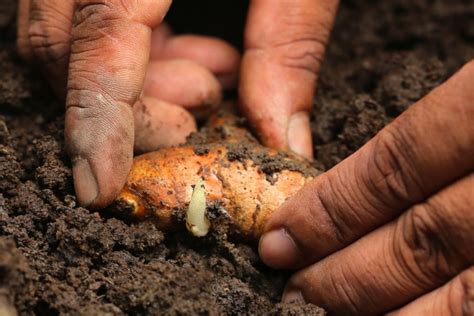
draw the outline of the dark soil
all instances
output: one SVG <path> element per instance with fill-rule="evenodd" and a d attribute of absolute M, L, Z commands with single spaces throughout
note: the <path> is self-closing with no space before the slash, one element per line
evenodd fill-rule
<path fill-rule="evenodd" d="M 238 161 L 245 165 L 250 161 L 266 176 L 267 181 L 274 183 L 278 177 L 278 171 L 287 170 L 298 172 L 307 177 L 314 177 L 320 174 L 320 166 L 319 162 L 312 162 L 291 153 L 283 151 L 277 151 L 260 145 L 256 137 L 252 135 L 249 129 L 245 118 L 237 116 L 237 102 L 228 102 L 223 105 L 220 110 L 212 114 L 207 122 L 199 131 L 188 136 L 186 145 L 192 146 L 196 155 L 206 155 L 213 147 L 222 145 L 226 147 L 227 151 L 227 161 Z"/>
<path fill-rule="evenodd" d="M 254 247 L 217 238 L 198 240 L 181 233 L 165 234 L 149 223 L 126 223 L 116 218 L 108 218 L 76 206 L 69 162 L 64 152 L 62 107 L 52 96 L 43 79 L 16 57 L 14 47 L 14 1 L 0 0 L 0 314 L 9 315 L 16 309 L 20 315 L 97 315 L 174 314 L 317 314 L 322 311 L 313 305 L 277 304 L 288 274 L 265 268 L 259 260 Z M 329 168 L 356 150 L 386 124 L 474 56 L 474 2 L 470 0 L 388 0 L 382 1 L 354 0 L 343 2 L 320 78 L 313 116 L 313 128 L 315 143 L 315 156 L 320 166 Z M 212 25 L 212 15 L 205 11 L 198 22 L 202 25 Z M 188 26 L 184 23 L 176 29 L 186 31 Z M 227 36 L 238 38 L 235 32 Z"/>

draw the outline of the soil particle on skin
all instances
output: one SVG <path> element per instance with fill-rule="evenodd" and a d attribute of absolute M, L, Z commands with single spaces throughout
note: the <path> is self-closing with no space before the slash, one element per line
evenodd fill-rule
<path fill-rule="evenodd" d="M 14 49 L 14 11 L 0 5 L 0 136 L 0 312 L 22 315 L 88 315 L 231 314 L 322 315 L 325 311 L 311 304 L 279 304 L 280 297 L 289 273 L 269 269 L 260 262 L 254 245 L 228 241 L 224 224 L 203 240 L 182 232 L 164 233 L 148 222 L 132 223 L 77 207 L 73 189 L 70 164 L 64 152 L 62 107 L 35 72 L 19 60 Z M 404 110 L 444 80 L 466 62 L 474 57 L 474 2 L 465 0 L 417 1 L 396 0 L 378 1 L 347 0 L 343 2 L 319 80 L 312 118 L 315 161 L 320 168 L 328 169 L 355 151 Z M 284 157 L 251 157 L 260 162 L 263 171 L 271 174 L 281 168 L 293 168 L 284 164 Z M 190 137 L 190 142 L 201 144 L 196 153 L 206 154 L 207 136 L 197 133 Z M 248 151 L 236 145 L 231 151 L 232 159 L 248 158 Z M 227 130 L 216 130 L 217 137 L 227 137 Z M 188 31 L 184 25 L 179 30 Z"/>

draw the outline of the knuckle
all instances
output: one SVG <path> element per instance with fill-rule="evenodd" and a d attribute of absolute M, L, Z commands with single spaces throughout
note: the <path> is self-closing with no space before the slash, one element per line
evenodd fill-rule
<path fill-rule="evenodd" d="M 301 34 L 282 35 L 282 38 L 277 41 L 264 46 L 254 45 L 247 45 L 248 46 L 247 52 L 257 51 L 276 64 L 285 68 L 302 70 L 309 73 L 314 76 L 319 70 L 325 50 L 326 40 L 324 36 L 318 35 L 306 34 L 306 32 L 302 32 Z"/>
<path fill-rule="evenodd" d="M 319 177 L 324 177 L 324 181 L 318 180 L 310 183 L 294 196 L 288 200 L 272 218 L 271 222 L 272 228 L 279 227 L 285 227 L 294 240 L 300 250 L 305 261 L 313 261 L 319 258 L 323 258 L 337 249 L 343 248 L 353 236 L 354 232 L 351 225 L 347 224 L 340 207 L 336 207 L 334 201 L 339 197 L 334 195 L 332 185 L 324 174 Z"/>
<path fill-rule="evenodd" d="M 308 208 L 312 225 L 319 225 L 321 221 L 321 216 L 324 216 L 324 221 L 328 224 L 323 226 L 325 227 L 325 232 L 328 236 L 330 240 L 333 240 L 341 246 L 346 245 L 348 240 L 351 240 L 354 234 L 352 227 L 348 222 L 347 218 L 343 216 L 344 212 L 343 209 L 350 209 L 351 202 L 347 200 L 348 192 L 342 192 L 338 187 L 335 179 L 328 176 L 324 182 L 324 188 L 310 188 L 311 199 L 311 203 Z M 323 228 L 319 228 L 314 231 L 321 231 Z"/>
<path fill-rule="evenodd" d="M 77 87 L 68 87 L 68 94 L 66 108 L 68 114 L 71 114 L 71 117 L 77 118 L 82 120 L 87 119 L 106 118 L 108 114 L 107 111 L 114 108 L 114 101 L 112 97 L 104 93 L 100 90 L 92 88 L 81 88 L 79 84 Z"/>
<path fill-rule="evenodd" d="M 282 66 L 294 69 L 300 69 L 304 71 L 307 71 L 312 74 L 316 74 L 319 70 L 324 52 L 325 48 L 325 43 L 319 39 L 314 38 L 312 39 L 304 39 L 294 40 L 281 46 L 278 48 L 281 52 L 280 62 Z"/>
<path fill-rule="evenodd" d="M 377 197 L 379 201 L 387 201 L 391 204 L 392 201 L 398 201 L 408 205 L 420 199 L 424 196 L 422 187 L 415 171 L 412 166 L 412 162 L 415 161 L 412 149 L 413 141 L 409 135 L 405 135 L 400 129 L 395 130 L 387 128 L 375 138 L 371 160 L 367 165 L 367 172 L 365 181 L 370 191 Z"/>
<path fill-rule="evenodd" d="M 297 8 L 289 8 L 287 14 L 288 16 L 279 23 L 275 28 L 258 32 L 249 33 L 246 38 L 246 52 L 257 51 L 276 64 L 285 68 L 302 70 L 313 76 L 319 71 L 332 24 L 331 19 L 318 17 L 318 14 L 313 13 L 303 12 Z"/>
<path fill-rule="evenodd" d="M 329 282 L 330 288 L 332 288 L 338 297 L 341 301 L 341 305 L 340 309 L 344 310 L 344 314 L 355 315 L 361 315 L 362 313 L 359 306 L 357 296 L 355 292 L 350 285 L 352 284 L 354 279 L 357 279 L 349 273 L 353 273 L 349 271 L 341 269 L 340 268 L 337 272 L 330 274 Z"/>
<path fill-rule="evenodd" d="M 110 36 L 114 29 L 115 24 L 121 19 L 120 10 L 116 10 L 113 5 L 113 2 L 105 0 L 97 1 L 82 0 L 77 2 L 77 7 L 75 11 L 73 26 L 74 28 L 74 41 L 79 42 L 83 40 L 87 42 L 97 40 L 106 36 Z"/>
<path fill-rule="evenodd" d="M 36 56 L 47 63 L 52 63 L 67 58 L 67 54 L 69 50 L 69 35 L 59 28 L 51 24 L 47 21 L 38 20 L 31 23 L 29 27 L 29 37 L 31 46 Z"/>
<path fill-rule="evenodd" d="M 325 13 L 326 17 L 322 19 L 317 12 L 301 12 L 298 10 L 293 13 L 289 10 L 289 16 L 286 20 L 279 36 L 276 36 L 274 42 L 270 45 L 272 50 L 277 54 L 280 64 L 285 67 L 307 71 L 313 74 L 317 73 L 320 67 L 331 28 L 331 18 L 327 18 L 333 15 L 329 12 Z"/>
<path fill-rule="evenodd" d="M 460 269 L 460 265 L 453 256 L 453 252 L 450 247 L 443 238 L 443 222 L 437 217 L 437 207 L 428 201 L 424 203 L 416 205 L 407 213 L 404 222 L 402 220 L 403 230 L 401 235 L 403 239 L 402 241 L 394 239 L 400 255 L 396 256 L 401 262 L 401 266 L 405 268 L 409 278 L 417 284 L 424 287 L 430 286 L 435 282 L 448 279 L 457 273 Z M 408 252 L 403 252 L 402 247 L 408 247 Z"/>
<path fill-rule="evenodd" d="M 127 104 L 122 103 L 115 100 L 108 94 L 87 89 L 69 88 L 66 105 L 65 126 L 65 136 L 68 153 L 76 155 L 84 154 L 93 148 L 100 150 L 100 146 L 110 141 L 117 144 L 127 140 L 133 139 L 133 115 L 131 107 Z M 87 137 L 93 132 L 96 137 Z"/>
<path fill-rule="evenodd" d="M 166 11 L 171 4 L 171 0 L 156 1 L 154 0 L 135 0 L 131 1 L 127 0 L 78 0 L 75 20 L 78 25 L 85 21 L 99 26 L 109 24 L 115 20 L 126 19 L 132 22 L 142 23 L 151 27 L 153 27 L 162 20 Z"/>
<path fill-rule="evenodd" d="M 77 3 L 75 21 L 78 25 L 85 21 L 89 21 L 99 23 L 102 21 L 114 20 L 119 14 L 116 9 L 116 5 L 114 5 L 117 1 L 100 0 L 96 1 L 92 0 L 78 0 Z"/>
<path fill-rule="evenodd" d="M 76 92 L 81 92 L 77 95 L 80 95 L 83 99 L 86 95 L 89 98 L 93 91 L 104 91 L 104 85 L 97 79 L 97 75 L 93 70 L 85 69 L 78 67 L 77 61 L 70 64 L 70 79 L 68 82 L 68 89 L 71 95 L 76 95 Z M 92 62 L 91 65 L 93 67 L 95 66 Z"/>
<path fill-rule="evenodd" d="M 112 1 L 102 0 L 96 1 L 85 0 L 79 1 L 74 14 L 73 29 L 72 36 L 74 44 L 72 47 L 72 55 L 77 56 L 86 56 L 109 55 L 117 55 L 125 39 L 129 35 L 124 33 L 124 28 L 129 26 L 130 22 L 124 14 L 122 9 L 118 8 L 117 1 Z"/>
<path fill-rule="evenodd" d="M 35 55 L 47 64 L 67 58 L 70 44 L 70 26 L 71 18 L 69 15 L 54 7 L 47 1 L 33 1 L 30 15 L 30 23 L 28 27 L 28 33 L 29 43 Z"/>

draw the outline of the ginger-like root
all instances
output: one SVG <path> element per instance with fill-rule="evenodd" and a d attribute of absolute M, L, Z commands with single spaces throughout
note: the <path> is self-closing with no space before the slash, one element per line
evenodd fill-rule
<path fill-rule="evenodd" d="M 208 203 L 219 201 L 231 219 L 233 225 L 242 238 L 257 239 L 261 234 L 267 220 L 278 207 L 318 173 L 307 161 L 294 155 L 273 150 L 262 146 L 243 128 L 238 126 L 238 118 L 226 112 L 215 116 L 201 132 L 191 137 L 191 144 L 180 147 L 162 149 L 136 157 L 126 184 L 118 199 L 129 206 L 133 218 L 153 218 L 159 228 L 166 230 L 176 228 L 177 224 L 176 212 L 185 212 L 189 204 L 194 187 L 202 177 Z"/>

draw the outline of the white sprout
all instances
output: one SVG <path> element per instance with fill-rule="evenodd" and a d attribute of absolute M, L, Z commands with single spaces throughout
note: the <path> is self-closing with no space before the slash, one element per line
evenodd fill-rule
<path fill-rule="evenodd" d="M 210 227 L 210 223 L 206 216 L 206 193 L 204 183 L 202 178 L 199 179 L 194 188 L 186 215 L 186 227 L 193 235 L 197 237 L 201 237 L 206 236 L 208 232 Z"/>

